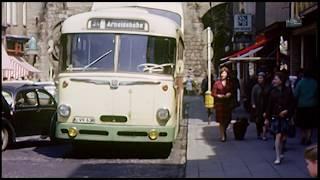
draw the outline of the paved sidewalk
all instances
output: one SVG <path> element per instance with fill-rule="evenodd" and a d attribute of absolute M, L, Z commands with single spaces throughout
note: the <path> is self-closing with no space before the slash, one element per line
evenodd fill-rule
<path fill-rule="evenodd" d="M 294 138 L 289 138 L 286 145 L 287 149 L 285 156 L 280 165 L 274 165 L 275 153 L 273 146 L 274 141 L 269 134 L 269 141 L 264 141 L 256 139 L 256 133 L 255 124 L 251 123 L 248 127 L 246 135 L 244 140 L 240 141 L 235 140 L 231 124 L 227 130 L 227 143 L 220 142 L 219 135 L 218 125 L 214 120 L 208 125 L 206 113 L 203 104 L 201 96 L 187 96 L 184 102 L 188 103 L 188 132 L 187 153 L 186 178 L 201 177 L 199 178 L 210 177 L 235 178 L 235 177 L 244 178 L 309 178 L 308 172 L 303 157 L 303 153 L 305 146 L 299 144 L 299 134 Z M 240 107 L 232 115 L 247 115 Z M 317 142 L 317 132 L 314 131 L 313 137 L 313 142 Z"/>

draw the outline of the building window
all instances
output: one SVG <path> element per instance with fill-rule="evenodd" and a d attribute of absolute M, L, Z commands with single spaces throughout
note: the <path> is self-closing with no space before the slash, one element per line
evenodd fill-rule
<path fill-rule="evenodd" d="M 7 51 L 9 55 L 13 55 L 18 56 L 16 55 L 20 56 L 24 54 L 24 49 L 23 42 L 11 40 L 7 40 Z"/>
<path fill-rule="evenodd" d="M 6 12 L 7 14 L 6 10 L 7 12 L 6 7 L 7 6 L 6 3 L 1 3 L 2 6 L 1 7 L 2 13 L 1 11 L 2 17 L 2 21 L 3 19 L 2 25 L 5 25 L 6 27 L 7 23 L 7 18 L 6 20 L 7 16 L 6 18 L 7 15 Z"/>
<path fill-rule="evenodd" d="M 6 5 L 6 14 L 7 12 L 6 16 L 7 20 L 7 25 L 11 25 L 11 3 L 13 2 L 7 2 Z"/>
<path fill-rule="evenodd" d="M 25 2 L 23 2 L 23 26 L 26 27 L 27 21 L 27 3 Z"/>
<path fill-rule="evenodd" d="M 12 25 L 17 25 L 17 12 L 18 14 L 17 7 L 17 3 L 16 2 L 12 2 L 12 11 L 11 9 L 12 13 Z"/>
<path fill-rule="evenodd" d="M 16 27 L 17 23 L 17 14 L 18 16 L 17 3 L 15 2 L 7 2 L 6 5 L 6 19 L 7 25 L 15 25 Z"/>

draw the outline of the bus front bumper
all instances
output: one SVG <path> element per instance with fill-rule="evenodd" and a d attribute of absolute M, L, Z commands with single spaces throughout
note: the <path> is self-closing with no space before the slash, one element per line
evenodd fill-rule
<path fill-rule="evenodd" d="M 56 132 L 55 134 L 58 139 L 62 139 L 74 141 L 80 140 L 93 141 L 108 141 L 131 142 L 173 142 L 174 140 L 175 127 L 167 127 L 155 126 L 157 127 L 149 126 L 127 126 L 113 125 L 91 124 L 82 124 L 66 123 L 56 122 Z"/>

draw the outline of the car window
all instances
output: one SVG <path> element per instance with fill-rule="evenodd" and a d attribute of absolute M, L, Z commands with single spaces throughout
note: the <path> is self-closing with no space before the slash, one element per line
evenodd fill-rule
<path fill-rule="evenodd" d="M 13 99 L 10 93 L 5 91 L 2 91 L 2 94 L 5 99 L 9 105 L 11 105 L 13 101 Z"/>
<path fill-rule="evenodd" d="M 45 89 L 53 96 L 55 96 L 56 87 L 55 86 L 47 85 L 49 86 L 44 86 Z"/>
<path fill-rule="evenodd" d="M 18 93 L 16 99 L 16 105 L 19 106 L 24 106 L 22 107 L 31 106 L 36 106 L 37 104 L 37 99 L 36 92 L 34 91 L 22 91 Z"/>
<path fill-rule="evenodd" d="M 54 101 L 53 98 L 52 98 L 47 94 L 45 92 L 39 91 L 38 90 L 39 100 L 40 105 L 54 105 Z"/>

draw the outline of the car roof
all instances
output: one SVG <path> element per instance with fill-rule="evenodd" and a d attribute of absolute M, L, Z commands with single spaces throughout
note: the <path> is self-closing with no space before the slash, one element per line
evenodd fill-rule
<path fill-rule="evenodd" d="M 13 93 L 17 91 L 21 88 L 23 87 L 25 89 L 34 89 L 35 87 L 39 89 L 43 89 L 45 90 L 43 86 L 39 85 L 31 84 L 27 82 L 2 82 L 2 90 L 13 92 Z"/>

